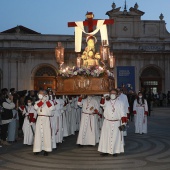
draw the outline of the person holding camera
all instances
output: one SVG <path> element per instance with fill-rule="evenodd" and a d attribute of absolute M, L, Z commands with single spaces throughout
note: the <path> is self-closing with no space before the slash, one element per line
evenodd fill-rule
<path fill-rule="evenodd" d="M 104 120 L 101 132 L 100 143 L 99 141 L 98 151 L 101 152 L 101 156 L 106 156 L 109 154 L 116 156 L 120 153 L 122 153 L 124 152 L 124 148 L 123 133 L 122 133 L 125 128 L 126 118 L 124 113 L 125 113 L 123 102 L 118 99 L 118 92 L 116 89 L 112 89 L 110 92 L 110 98 L 108 98 L 104 100 L 101 102 L 101 106 L 103 107 L 104 111 L 103 116 L 104 114 Z"/>

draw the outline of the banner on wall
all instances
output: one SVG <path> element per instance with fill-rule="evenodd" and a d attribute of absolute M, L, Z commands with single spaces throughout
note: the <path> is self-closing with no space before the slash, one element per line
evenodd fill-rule
<path fill-rule="evenodd" d="M 136 91 L 135 90 L 135 66 L 117 66 L 117 87 L 122 87 L 129 91 L 130 90 Z"/>

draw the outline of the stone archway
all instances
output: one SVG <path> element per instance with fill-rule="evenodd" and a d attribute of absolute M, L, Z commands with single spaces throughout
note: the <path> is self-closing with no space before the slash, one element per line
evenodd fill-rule
<path fill-rule="evenodd" d="M 141 89 L 144 89 L 145 92 L 149 92 L 149 91 L 154 93 L 155 94 L 161 91 L 162 91 L 162 83 L 163 79 L 160 69 L 157 69 L 159 68 L 152 66 L 148 66 L 150 67 L 146 67 L 142 72 L 140 78 L 141 85 Z"/>
<path fill-rule="evenodd" d="M 43 65 L 41 66 L 40 66 L 35 70 L 34 75 L 34 89 L 36 90 L 45 89 L 43 90 L 50 89 L 56 89 L 56 70 L 52 67 L 48 65 Z"/>

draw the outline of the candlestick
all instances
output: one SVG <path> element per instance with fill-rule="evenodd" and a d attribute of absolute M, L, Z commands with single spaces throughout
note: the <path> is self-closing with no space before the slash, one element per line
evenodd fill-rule
<path fill-rule="evenodd" d="M 79 57 L 77 57 L 77 67 L 81 67 L 81 58 Z"/>

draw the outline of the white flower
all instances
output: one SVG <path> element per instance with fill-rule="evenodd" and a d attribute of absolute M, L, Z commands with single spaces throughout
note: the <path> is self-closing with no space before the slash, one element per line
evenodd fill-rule
<path fill-rule="evenodd" d="M 94 70 L 94 73 L 98 73 L 98 70 Z"/>
<path fill-rule="evenodd" d="M 72 74 L 77 75 L 77 72 L 76 71 Z"/>
<path fill-rule="evenodd" d="M 88 69 L 86 72 L 89 76 L 90 72 Z"/>

